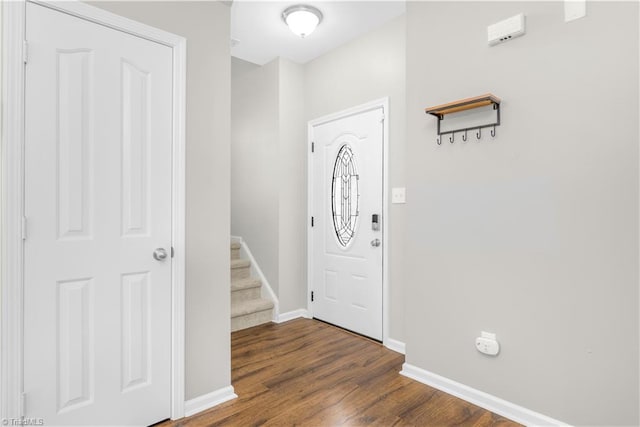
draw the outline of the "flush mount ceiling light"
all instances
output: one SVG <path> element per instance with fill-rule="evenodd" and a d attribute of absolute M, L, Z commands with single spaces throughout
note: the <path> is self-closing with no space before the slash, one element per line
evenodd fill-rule
<path fill-rule="evenodd" d="M 282 17 L 285 22 L 293 33 L 303 38 L 313 32 L 322 20 L 323 16 L 321 12 L 317 8 L 306 5 L 296 5 L 288 8 L 283 12 Z"/>

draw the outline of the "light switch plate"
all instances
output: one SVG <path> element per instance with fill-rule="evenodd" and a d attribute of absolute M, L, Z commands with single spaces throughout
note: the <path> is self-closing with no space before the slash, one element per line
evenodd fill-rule
<path fill-rule="evenodd" d="M 392 204 L 399 204 L 406 203 L 406 189 L 403 187 L 399 187 L 397 188 L 392 188 Z"/>
<path fill-rule="evenodd" d="M 586 0 L 565 0 L 564 2 L 565 22 L 568 22 L 582 18 L 586 16 Z"/>

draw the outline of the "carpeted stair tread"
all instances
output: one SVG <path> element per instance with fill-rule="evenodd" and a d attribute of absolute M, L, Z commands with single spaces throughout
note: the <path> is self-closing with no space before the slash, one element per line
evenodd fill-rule
<path fill-rule="evenodd" d="M 231 260 L 231 264 L 230 265 L 231 269 L 236 269 L 248 267 L 251 265 L 250 261 L 245 259 L 233 259 L 235 260 Z"/>
<path fill-rule="evenodd" d="M 249 260 L 241 258 L 242 244 L 237 242 L 230 242 L 231 298 L 231 332 L 236 331 L 273 321 L 273 314 L 274 304 L 270 299 L 261 297 L 262 293 L 262 281 L 251 276 L 251 267 L 252 263 Z"/>
<path fill-rule="evenodd" d="M 261 287 L 261 280 L 250 277 L 249 278 L 233 280 L 231 283 L 231 292 L 235 291 L 254 288 Z"/>
<path fill-rule="evenodd" d="M 236 304 L 232 304 L 231 311 L 231 318 L 233 318 L 253 313 L 272 309 L 274 305 L 272 301 L 265 299 L 257 299 L 253 300 L 249 300 Z"/>

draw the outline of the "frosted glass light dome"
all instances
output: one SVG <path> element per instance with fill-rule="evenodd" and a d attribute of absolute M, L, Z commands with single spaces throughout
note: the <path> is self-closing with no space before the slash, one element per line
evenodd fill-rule
<path fill-rule="evenodd" d="M 283 19 L 293 33 L 303 38 L 312 33 L 322 20 L 322 13 L 316 8 L 306 5 L 297 5 L 287 8 L 283 13 Z"/>

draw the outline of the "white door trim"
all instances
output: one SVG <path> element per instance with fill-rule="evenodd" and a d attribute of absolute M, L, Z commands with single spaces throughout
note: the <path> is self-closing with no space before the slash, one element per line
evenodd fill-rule
<path fill-rule="evenodd" d="M 0 419 L 19 419 L 22 412 L 23 372 L 23 250 L 22 225 L 24 202 L 24 116 L 25 48 L 26 1 L 31 2 L 170 47 L 173 51 L 173 82 L 172 215 L 172 245 L 175 254 L 172 260 L 172 326 L 171 419 L 184 417 L 185 373 L 184 356 L 185 298 L 185 99 L 186 87 L 186 39 L 176 35 L 139 23 L 78 1 L 52 2 L 36 0 L 17 0 L 3 3 L 2 24 L 2 139 L 0 147 L 2 159 L 1 230 L 1 246 L 0 367 Z"/>
<path fill-rule="evenodd" d="M 382 310 L 383 322 L 383 345 L 387 346 L 389 330 L 389 298 L 388 261 L 389 224 L 388 192 L 388 157 L 389 135 L 389 98 L 385 97 L 312 120 L 308 122 L 308 149 L 307 168 L 308 172 L 307 183 L 308 202 L 307 209 L 307 273 L 307 311 L 313 318 L 313 308 L 310 302 L 310 297 L 313 286 L 312 279 L 313 275 L 309 273 L 313 271 L 314 264 L 313 253 L 313 236 L 310 218 L 313 214 L 313 171 L 312 164 L 313 160 L 311 148 L 313 140 L 313 127 L 335 120 L 366 112 L 378 108 L 382 108 L 384 113 L 383 130 L 383 195 L 382 199 L 383 209 L 382 215 L 383 259 L 382 264 L 383 276 L 382 280 L 383 294 Z"/>

